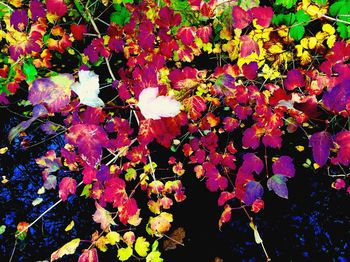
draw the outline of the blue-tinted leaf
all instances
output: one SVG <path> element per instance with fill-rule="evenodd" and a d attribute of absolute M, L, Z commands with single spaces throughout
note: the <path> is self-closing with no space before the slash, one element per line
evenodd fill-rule
<path fill-rule="evenodd" d="M 270 191 L 272 190 L 280 197 L 288 199 L 288 189 L 286 183 L 288 179 L 286 176 L 276 174 L 278 175 L 274 175 L 268 179 L 267 184 L 267 186 Z"/>
<path fill-rule="evenodd" d="M 263 188 L 259 182 L 254 181 L 250 181 L 246 184 L 245 188 L 246 190 L 244 195 L 243 198 L 244 203 L 248 205 L 252 205 L 255 200 L 262 197 L 264 191 Z"/>

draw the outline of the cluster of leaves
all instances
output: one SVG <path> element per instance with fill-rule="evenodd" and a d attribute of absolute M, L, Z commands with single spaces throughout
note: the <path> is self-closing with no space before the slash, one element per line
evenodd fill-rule
<path fill-rule="evenodd" d="M 145 1 L 120 0 L 91 2 L 55 0 L 39 0 L 21 1 L 11 0 L 7 3 L 0 2 L 0 17 L 4 23 L 0 31 L 0 40 L 4 45 L 0 58 L 2 65 L 0 69 L 0 102 L 6 105 L 19 88 L 28 90 L 28 104 L 34 106 L 30 118 L 12 129 L 9 135 L 10 141 L 30 127 L 36 121 L 47 134 L 64 133 L 66 145 L 57 152 L 50 151 L 36 162 L 43 168 L 43 190 L 57 190 L 61 201 L 65 201 L 84 184 L 81 195 L 94 200 L 96 208 L 93 219 L 102 228 L 91 236 L 91 244 L 82 251 L 79 261 L 98 261 L 97 249 L 103 252 L 111 246 L 117 246 L 119 260 L 124 261 L 134 256 L 151 261 L 161 261 L 157 239 L 151 244 L 147 238 L 165 236 L 170 229 L 174 218 L 170 210 L 174 203 L 184 201 L 187 197 L 180 177 L 194 173 L 198 179 L 204 180 L 209 191 L 220 191 L 218 205 L 224 207 L 218 225 L 230 221 L 232 210 L 243 209 L 247 213 L 260 211 L 264 206 L 264 189 L 275 192 L 279 197 L 288 198 L 287 181 L 296 174 L 292 156 L 284 155 L 284 138 L 302 131 L 311 148 L 314 161 L 313 168 L 326 168 L 330 176 L 336 177 L 333 187 L 337 189 L 345 188 L 350 158 L 349 104 L 350 94 L 350 44 L 345 41 L 349 36 L 350 12 L 347 1 L 341 0 L 330 5 L 326 0 L 278 1 L 271 7 L 259 6 L 259 1 L 179 0 Z M 149 149 L 156 142 L 178 157 L 182 154 L 186 164 L 171 156 L 166 167 L 159 168 Z M 60 74 L 52 62 L 56 58 L 63 63 L 62 56 L 72 56 L 78 60 L 78 66 Z M 74 252 L 82 242 L 77 237 L 52 254 L 51 261 Z M 149 237 L 137 236 L 128 229 L 122 236 L 120 230 L 143 225 L 142 220 L 146 220 L 145 229 Z M 73 175 L 58 179 L 54 173 L 61 169 L 69 170 Z M 256 242 L 262 244 L 257 227 L 251 222 Z M 202 56 L 208 60 L 197 69 L 196 59 Z M 108 74 L 100 87 L 98 71 Z M 16 235 L 22 237 L 28 228 L 22 225 Z M 147 200 L 135 198 L 135 192 L 142 192 Z M 64 119 L 63 123 L 55 123 L 53 118 L 59 115 Z M 303 139 L 295 142 L 301 152 Z M 141 209 L 141 202 L 147 202 L 148 210 Z"/>

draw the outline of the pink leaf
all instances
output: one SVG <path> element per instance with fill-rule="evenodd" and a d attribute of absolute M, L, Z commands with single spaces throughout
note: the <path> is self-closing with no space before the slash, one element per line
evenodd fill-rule
<path fill-rule="evenodd" d="M 315 162 L 321 167 L 324 166 L 328 159 L 330 152 L 330 150 L 333 144 L 331 136 L 328 132 L 324 131 L 316 133 L 315 133 L 311 136 L 309 140 L 309 144 L 312 148 L 313 157 Z"/>
<path fill-rule="evenodd" d="M 343 165 L 348 166 L 350 162 L 350 131 L 344 131 L 338 133 L 335 138 L 335 141 L 339 146 L 338 152 L 336 157 L 332 159 L 332 163 L 334 164 L 338 164 L 339 163 Z"/>
<path fill-rule="evenodd" d="M 305 86 L 306 83 L 304 77 L 301 72 L 297 69 L 293 69 L 289 71 L 288 70 L 287 77 L 284 82 L 284 85 L 287 90 L 293 90 L 297 87 L 301 87 Z"/>
<path fill-rule="evenodd" d="M 84 251 L 80 256 L 78 260 L 78 262 L 99 262 L 97 251 L 96 247 L 89 250 L 89 249 L 84 250 Z"/>
<path fill-rule="evenodd" d="M 59 16 L 64 16 L 68 9 L 67 6 L 63 0 L 46 0 L 46 4 L 47 10 L 49 13 L 55 14 Z"/>
<path fill-rule="evenodd" d="M 181 40 L 183 44 L 187 45 L 191 45 L 193 43 L 196 32 L 195 31 L 195 27 L 191 27 L 185 26 L 186 27 L 181 27 L 177 32 L 177 37 Z"/>
<path fill-rule="evenodd" d="M 61 181 L 59 185 L 59 197 L 63 200 L 61 201 L 66 201 L 67 199 L 70 194 L 75 194 L 76 190 L 76 180 L 72 178 L 68 177 L 64 177 Z"/>
<path fill-rule="evenodd" d="M 233 22 L 233 26 L 234 28 L 243 29 L 248 26 L 251 22 L 252 19 L 249 13 L 240 7 L 238 6 L 234 6 L 232 10 Z"/>

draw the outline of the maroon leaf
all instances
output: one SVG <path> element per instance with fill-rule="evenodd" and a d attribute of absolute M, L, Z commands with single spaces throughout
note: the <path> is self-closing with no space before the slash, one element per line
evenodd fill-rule
<path fill-rule="evenodd" d="M 306 83 L 304 77 L 300 71 L 296 69 L 291 69 L 293 70 L 288 71 L 286 80 L 284 81 L 284 85 L 287 90 L 293 90 L 297 87 L 301 87 L 305 86 Z"/>
<path fill-rule="evenodd" d="M 75 194 L 76 190 L 76 183 L 75 179 L 68 177 L 64 177 L 60 183 L 59 186 L 59 197 L 63 200 L 61 201 L 66 201 L 69 195 L 71 194 Z"/>
<path fill-rule="evenodd" d="M 252 62 L 248 64 L 243 64 L 242 66 L 242 70 L 245 77 L 249 80 L 253 80 L 257 77 L 258 65 L 256 62 Z"/>
<path fill-rule="evenodd" d="M 335 86 L 328 92 L 324 93 L 322 98 L 324 105 L 332 111 L 339 113 L 339 112 L 348 109 L 346 108 L 350 101 L 350 79 L 348 79 L 344 81 Z"/>
<path fill-rule="evenodd" d="M 316 133 L 315 133 L 310 137 L 309 142 L 309 146 L 311 146 L 314 160 L 320 167 L 324 166 L 328 159 L 332 145 L 333 144 L 331 136 L 328 132 L 324 131 Z"/>
<path fill-rule="evenodd" d="M 94 166 L 100 162 L 102 155 L 102 147 L 107 147 L 109 142 L 108 137 L 103 128 L 99 126 L 95 125 L 87 124 L 75 124 L 68 129 L 69 133 L 66 134 L 67 142 L 78 147 L 78 151 L 84 161 L 90 166 Z"/>

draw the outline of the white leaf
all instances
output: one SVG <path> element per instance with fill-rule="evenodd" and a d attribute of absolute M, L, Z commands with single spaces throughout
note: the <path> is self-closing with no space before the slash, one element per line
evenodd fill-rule
<path fill-rule="evenodd" d="M 79 82 L 74 83 L 71 87 L 71 88 L 78 96 L 80 100 L 80 103 L 86 105 L 93 107 L 102 107 L 104 106 L 104 102 L 98 97 L 99 92 L 99 76 L 92 71 L 85 71 L 81 70 L 80 72 L 79 70 Z"/>
<path fill-rule="evenodd" d="M 36 198 L 36 199 L 32 201 L 32 205 L 35 206 L 39 205 L 43 200 L 43 198 Z"/>
<path fill-rule="evenodd" d="M 181 104 L 170 96 L 157 96 L 159 91 L 157 87 L 150 87 L 145 89 L 140 93 L 139 98 L 138 106 L 142 114 L 146 119 L 150 119 L 157 120 L 163 117 L 174 117 L 180 112 Z"/>

